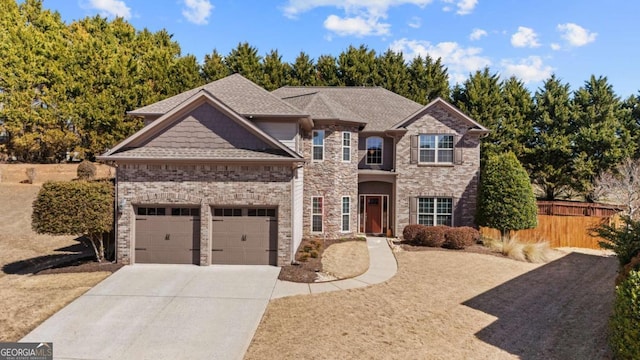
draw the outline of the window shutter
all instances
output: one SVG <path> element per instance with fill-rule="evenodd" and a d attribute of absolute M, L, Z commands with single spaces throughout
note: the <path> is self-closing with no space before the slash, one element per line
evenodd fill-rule
<path fill-rule="evenodd" d="M 451 225 L 456 227 L 458 222 L 456 216 L 457 210 L 458 198 L 454 197 L 452 197 L 452 216 Z"/>
<path fill-rule="evenodd" d="M 416 197 L 410 197 L 409 200 L 409 210 L 410 214 L 409 219 L 409 224 L 417 224 L 417 206 L 418 198 Z"/>
<path fill-rule="evenodd" d="M 411 135 L 410 140 L 410 164 L 417 164 L 418 162 L 418 135 Z"/>
<path fill-rule="evenodd" d="M 455 136 L 454 139 L 454 164 L 457 165 L 462 165 L 463 163 L 463 148 L 457 145 L 461 142 L 460 136 Z"/>

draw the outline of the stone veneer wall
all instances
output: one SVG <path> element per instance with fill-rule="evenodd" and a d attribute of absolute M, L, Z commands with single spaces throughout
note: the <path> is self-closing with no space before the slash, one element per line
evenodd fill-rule
<path fill-rule="evenodd" d="M 118 204 L 126 198 L 126 205 L 118 219 L 117 244 L 118 248 L 117 261 L 126 264 L 135 262 L 132 242 L 135 232 L 135 219 L 134 206 L 146 204 L 170 204 L 199 205 L 201 210 L 201 252 L 200 265 L 210 265 L 211 206 L 277 206 L 278 222 L 278 266 L 286 265 L 291 262 L 292 225 L 291 221 L 292 189 L 292 168 L 288 165 L 259 166 L 255 165 L 244 166 L 238 165 L 181 165 L 159 164 L 120 164 L 117 171 Z"/>
<path fill-rule="evenodd" d="M 325 130 L 324 149 L 324 161 L 309 161 L 304 168 L 304 196 L 303 237 L 318 236 L 330 239 L 352 236 L 357 233 L 358 193 L 358 130 L 357 126 L 331 125 L 325 125 L 317 124 L 314 130 Z M 322 196 L 324 200 L 323 233 L 311 233 L 311 200 L 312 196 Z M 351 196 L 350 232 L 346 233 L 341 231 L 341 209 L 343 196 Z M 342 131 L 351 131 L 351 163 L 342 162 Z M 304 158 L 311 159 L 312 143 L 311 132 L 302 139 L 302 152 Z"/>
<path fill-rule="evenodd" d="M 396 215 L 397 219 L 395 234 L 401 234 L 404 227 L 410 223 L 410 198 L 420 196 L 434 196 L 453 197 L 456 202 L 453 216 L 454 226 L 474 226 L 475 215 L 480 167 L 480 136 L 467 133 L 468 125 L 454 116 L 444 106 L 438 105 L 431 108 L 421 117 L 406 126 L 408 131 L 397 143 L 397 154 L 396 171 L 398 172 L 397 181 Z M 430 134 L 449 134 L 461 136 L 457 147 L 462 149 L 462 165 L 426 165 L 410 164 L 410 141 L 411 135 Z"/>

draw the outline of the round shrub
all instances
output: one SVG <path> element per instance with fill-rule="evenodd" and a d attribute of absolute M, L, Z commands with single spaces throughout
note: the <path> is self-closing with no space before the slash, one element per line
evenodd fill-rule
<path fill-rule="evenodd" d="M 614 305 L 614 311 L 609 324 L 610 328 L 609 345 L 614 355 L 614 358 L 621 359 L 640 359 L 640 324 L 640 272 L 636 271 L 631 271 L 628 276 L 621 284 L 616 287 L 616 297 Z"/>
<path fill-rule="evenodd" d="M 472 228 L 460 227 L 453 227 L 448 229 L 445 233 L 445 240 L 442 246 L 449 249 L 457 249 L 455 250 L 463 249 L 474 244 L 475 242 L 474 238 L 474 234 L 468 229 L 476 230 Z"/>
<path fill-rule="evenodd" d="M 416 238 L 416 242 L 418 245 L 432 247 L 440 247 L 444 244 L 445 240 L 445 233 L 449 227 L 445 226 L 424 226 L 419 232 Z"/>
<path fill-rule="evenodd" d="M 84 160 L 78 165 L 77 170 L 77 177 L 82 180 L 89 180 L 94 178 L 97 170 L 95 165 L 91 162 L 86 160 Z"/>
<path fill-rule="evenodd" d="M 403 237 L 404 241 L 411 243 L 415 243 L 416 241 L 417 236 L 421 229 L 425 227 L 425 225 L 415 224 L 410 224 L 412 225 L 407 225 L 403 230 Z"/>

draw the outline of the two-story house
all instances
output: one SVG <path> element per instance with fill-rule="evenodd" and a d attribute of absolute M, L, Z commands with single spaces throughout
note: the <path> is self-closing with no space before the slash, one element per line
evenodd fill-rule
<path fill-rule="evenodd" d="M 236 74 L 133 111 L 131 115 L 143 117 L 146 126 L 98 158 L 116 167 L 117 229 L 117 261 L 124 263 L 262 264 L 283 265 L 291 261 L 303 237 L 341 238 L 361 234 L 398 235 L 407 224 L 473 226 L 480 162 L 480 140 L 488 132 L 485 128 L 445 101 L 438 99 L 424 106 L 379 87 L 284 87 L 270 93 L 240 75 Z"/>

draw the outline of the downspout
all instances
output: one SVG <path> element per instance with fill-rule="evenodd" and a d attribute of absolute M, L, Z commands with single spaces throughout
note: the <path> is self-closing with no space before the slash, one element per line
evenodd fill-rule
<path fill-rule="evenodd" d="M 115 189 L 114 208 L 114 262 L 117 263 L 118 261 L 118 239 L 119 235 L 118 228 L 118 217 L 120 209 L 118 208 L 119 204 L 118 179 L 118 167 L 117 163 L 114 163 L 115 173 L 114 185 Z"/>

